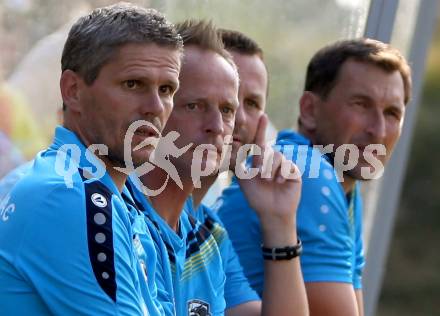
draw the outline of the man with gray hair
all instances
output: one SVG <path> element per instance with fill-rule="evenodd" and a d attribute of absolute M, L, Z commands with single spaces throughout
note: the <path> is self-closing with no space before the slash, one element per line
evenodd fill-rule
<path fill-rule="evenodd" d="M 137 210 L 125 185 L 127 176 L 124 172 L 128 152 L 133 167 L 138 167 L 147 160 L 152 150 L 151 145 L 135 151 L 135 147 L 149 137 L 156 138 L 166 122 L 173 106 L 173 96 L 178 87 L 182 47 L 182 41 L 175 29 L 160 13 L 127 4 L 119 4 L 94 10 L 78 20 L 71 29 L 63 51 L 60 87 L 63 100 L 64 124 L 56 128 L 54 141 L 50 147 L 36 156 L 32 164 L 0 204 L 0 315 L 35 315 L 49 314 L 70 315 L 152 315 L 163 314 L 163 310 L 156 300 L 155 274 L 156 264 L 156 250 L 142 213 Z M 124 146 L 124 140 L 130 126 L 140 120 L 149 123 L 132 133 L 132 143 Z"/>

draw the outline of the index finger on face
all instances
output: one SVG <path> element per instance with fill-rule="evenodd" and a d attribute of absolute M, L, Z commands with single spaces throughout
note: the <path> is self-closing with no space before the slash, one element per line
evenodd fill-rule
<path fill-rule="evenodd" d="M 254 141 L 254 143 L 262 148 L 264 148 L 266 144 L 265 138 L 266 130 L 268 123 L 268 118 L 266 114 L 265 113 L 260 116 Z"/>
<path fill-rule="evenodd" d="M 259 120 L 256 133 L 254 140 L 254 144 L 260 148 L 261 150 L 261 155 L 255 155 L 253 158 L 253 167 L 257 167 L 261 165 L 263 160 L 263 156 L 266 144 L 265 136 L 268 123 L 268 118 L 266 114 L 262 114 L 259 119 Z"/>

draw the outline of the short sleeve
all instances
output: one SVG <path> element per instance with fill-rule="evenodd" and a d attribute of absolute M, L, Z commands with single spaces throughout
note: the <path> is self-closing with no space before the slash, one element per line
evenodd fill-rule
<path fill-rule="evenodd" d="M 318 177 L 309 177 L 307 173 L 303 175 L 302 193 L 297 215 L 297 228 L 299 236 L 303 244 L 303 252 L 300 261 L 305 282 L 337 282 L 352 283 L 353 277 L 353 238 L 347 215 L 347 203 L 341 186 L 337 181 L 333 168 L 328 163 L 321 163 Z"/>

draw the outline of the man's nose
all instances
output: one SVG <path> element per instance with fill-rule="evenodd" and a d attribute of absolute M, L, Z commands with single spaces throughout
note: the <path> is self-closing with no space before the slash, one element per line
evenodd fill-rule
<path fill-rule="evenodd" d="M 149 115 L 158 116 L 162 114 L 164 110 L 163 100 L 161 98 L 158 92 L 159 91 L 153 91 L 149 93 L 147 97 L 142 100 L 141 110 L 143 115 Z"/>
<path fill-rule="evenodd" d="M 235 127 L 237 128 L 243 126 L 246 122 L 246 117 L 243 105 L 241 103 L 237 110 L 235 118 Z"/>
<path fill-rule="evenodd" d="M 372 138 L 372 139 L 378 143 L 381 143 L 382 141 L 386 136 L 386 119 L 384 113 L 377 111 L 372 115 L 367 127 L 367 131 Z"/>
<path fill-rule="evenodd" d="M 223 122 L 223 118 L 222 114 L 220 110 L 213 110 L 208 113 L 208 116 L 204 126 L 204 132 L 212 134 L 219 135 L 223 134 L 224 130 Z"/>

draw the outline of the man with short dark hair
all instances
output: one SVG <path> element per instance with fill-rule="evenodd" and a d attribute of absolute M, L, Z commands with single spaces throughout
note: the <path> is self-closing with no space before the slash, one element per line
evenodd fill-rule
<path fill-rule="evenodd" d="M 155 129 L 142 127 L 135 131 L 131 143 L 124 144 L 129 127 L 140 120 L 148 122 L 161 131 L 173 107 L 173 97 L 178 85 L 182 47 L 182 41 L 175 28 L 156 10 L 147 10 L 128 4 L 118 4 L 95 10 L 79 19 L 71 28 L 62 54 L 62 71 L 60 85 L 64 108 L 64 124 L 56 128 L 54 142 L 48 149 L 38 154 L 31 165 L 0 204 L 1 221 L 0 248 L 0 314 L 40 315 L 44 314 L 77 315 L 163 315 L 163 309 L 156 299 L 155 269 L 156 265 L 156 250 L 142 214 L 135 206 L 125 184 L 127 174 L 122 172 L 127 165 L 126 154 L 130 154 L 135 168 L 149 158 L 151 146 L 138 150 L 133 149 L 148 137 L 157 137 Z"/>
<path fill-rule="evenodd" d="M 304 249 L 301 261 L 311 315 L 363 315 L 361 275 L 364 263 L 362 240 L 362 203 L 360 198 L 358 180 L 368 180 L 377 176 L 388 159 L 400 135 L 406 104 L 409 100 L 411 84 L 409 65 L 398 51 L 381 42 L 367 39 L 340 41 L 324 48 L 315 54 L 308 67 L 305 90 L 300 101 L 299 134 L 289 130 L 279 132 L 276 148 L 299 166 L 302 172 L 303 185 L 298 214 L 298 231 Z M 226 227 L 251 285 L 261 295 L 263 291 L 263 262 L 260 251 L 260 224 L 240 189 L 232 187 L 224 191 L 219 204 L 219 215 Z"/>
<path fill-rule="evenodd" d="M 149 190 L 160 188 L 166 182 L 164 191 L 148 200 L 137 194 L 138 201 L 156 224 L 169 250 L 177 314 L 204 314 L 221 315 L 226 311 L 226 315 L 270 315 L 293 314 L 304 315 L 307 308 L 305 292 L 297 256 L 276 262 L 271 262 L 267 269 L 269 288 L 262 307 L 257 296 L 251 291 L 233 251 L 225 231 L 218 222 L 203 219 L 201 223 L 192 216 L 198 216 L 191 195 L 193 191 L 204 179 L 206 169 L 216 173 L 220 166 L 220 160 L 225 150 L 225 138 L 232 137 L 236 112 L 239 105 L 239 84 L 237 70 L 230 55 L 225 50 L 215 27 L 203 21 L 187 21 L 176 26 L 183 38 L 185 47 L 182 69 L 179 79 L 181 86 L 175 97 L 175 106 L 165 128 L 164 132 L 177 132 L 181 135 L 176 142 L 177 147 L 183 148 L 191 144 L 189 150 L 177 159 L 169 157 L 178 170 L 182 185 L 167 179 L 167 171 L 157 168 L 141 180 Z M 273 169 L 267 179 L 244 180 L 242 185 L 251 197 L 258 191 L 262 196 L 253 200 L 258 206 L 257 211 L 272 222 L 267 226 L 265 247 L 297 246 L 296 232 L 290 228 L 295 225 L 296 203 L 299 197 L 300 184 L 296 181 L 281 179 L 280 170 L 283 160 L 280 153 L 274 155 Z M 260 121 L 260 133 L 254 136 L 258 145 L 263 148 L 266 117 L 257 117 Z M 275 199 L 284 201 L 283 207 L 273 209 L 271 202 Z M 253 160 L 254 167 L 261 167 L 263 159 L 257 158 Z M 285 160 L 288 170 L 295 169 L 294 165 Z"/>

